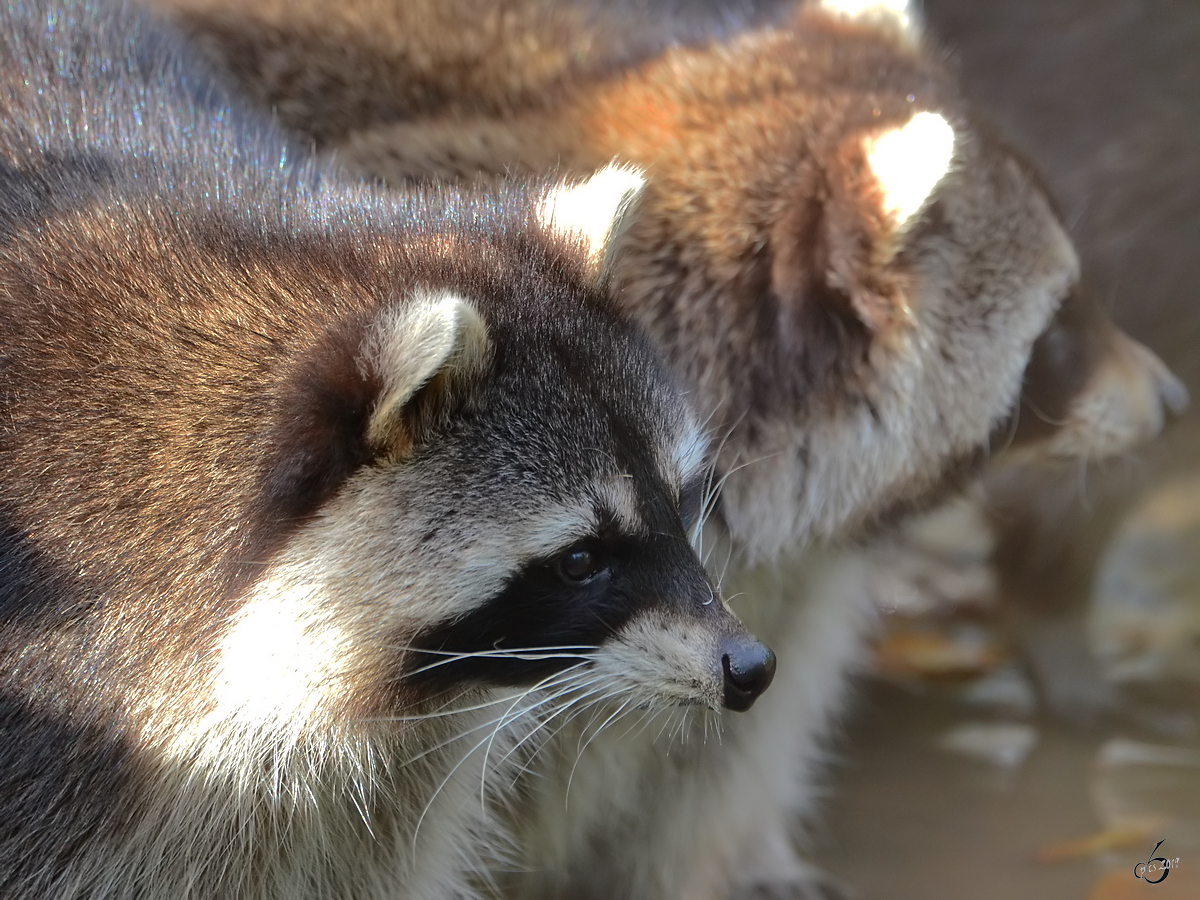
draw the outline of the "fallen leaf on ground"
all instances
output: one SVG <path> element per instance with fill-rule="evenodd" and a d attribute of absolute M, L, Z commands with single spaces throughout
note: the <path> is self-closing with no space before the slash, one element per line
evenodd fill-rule
<path fill-rule="evenodd" d="M 996 669 L 1006 660 L 1007 654 L 999 643 L 972 632 L 968 634 L 947 634 L 931 631 L 897 631 L 880 637 L 876 645 L 876 669 L 880 674 L 903 677 L 950 678 L 976 677 Z"/>
<path fill-rule="evenodd" d="M 1109 852 L 1134 849 L 1144 844 L 1164 828 L 1164 822 L 1148 820 L 1140 823 L 1131 823 L 1109 828 L 1083 838 L 1048 844 L 1037 851 L 1034 858 L 1037 862 L 1050 863 L 1083 859 Z"/>
<path fill-rule="evenodd" d="M 1188 867 L 1186 859 L 1181 861 L 1180 867 L 1172 869 L 1166 879 L 1156 884 L 1150 884 L 1136 878 L 1131 867 L 1113 870 L 1106 873 L 1093 885 L 1087 896 L 1087 900 L 1196 900 L 1200 895 L 1200 859 L 1195 868 Z"/>

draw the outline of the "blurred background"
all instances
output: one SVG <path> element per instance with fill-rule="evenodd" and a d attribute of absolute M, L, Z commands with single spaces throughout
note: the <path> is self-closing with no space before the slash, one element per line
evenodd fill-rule
<path fill-rule="evenodd" d="M 1187 384 L 1194 398 L 1190 411 L 1151 446 L 1114 462 L 995 474 L 971 499 L 918 523 L 880 555 L 875 590 L 885 614 L 872 668 L 836 743 L 839 760 L 829 772 L 825 828 L 814 837 L 819 860 L 861 900 L 1200 898 L 1200 351 L 1200 1 L 1177 0 L 925 0 L 926 23 L 978 106 L 1041 170 L 1079 247 L 1086 284 L 1108 304 L 1120 326 L 1155 350 Z M 1134 878 L 1133 867 L 1153 855 L 1179 862 L 1159 885 Z M 998 547 L 989 526 L 999 522 L 1010 534 Z"/>

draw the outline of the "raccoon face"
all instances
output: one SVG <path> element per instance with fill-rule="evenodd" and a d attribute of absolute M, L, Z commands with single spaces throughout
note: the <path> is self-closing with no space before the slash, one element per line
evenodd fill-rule
<path fill-rule="evenodd" d="M 708 480 L 703 468 L 682 464 L 681 455 L 699 461 L 692 425 L 674 429 L 664 406 L 644 401 L 637 405 L 649 415 L 643 433 L 661 446 L 687 449 L 653 454 L 627 416 L 620 434 L 606 435 L 595 429 L 574 446 L 567 437 L 597 398 L 576 389 L 574 397 L 560 397 L 535 428 L 539 440 L 571 451 L 552 462 L 550 472 L 587 472 L 586 488 L 568 501 L 561 486 L 527 468 L 519 473 L 520 489 L 500 484 L 483 494 L 471 517 L 494 534 L 521 535 L 509 545 L 510 560 L 485 581 L 479 574 L 479 556 L 495 557 L 504 552 L 476 523 L 467 531 L 460 523 L 446 522 L 464 544 L 464 595 L 479 599 L 417 632 L 406 660 L 405 683 L 424 691 L 444 692 L 468 684 L 528 686 L 546 682 L 563 669 L 586 667 L 642 704 L 691 703 L 745 710 L 769 683 L 775 666 L 770 651 L 743 633 L 698 562 L 687 535 L 699 523 L 699 503 Z"/>
<path fill-rule="evenodd" d="M 740 358 L 751 362 L 744 372 L 727 369 L 724 385 L 693 363 L 694 379 L 714 383 L 734 409 L 750 408 L 725 448 L 722 469 L 746 464 L 727 481 L 721 509 L 734 534 L 757 553 L 769 555 L 807 537 L 838 535 L 936 494 L 949 473 L 972 471 L 988 452 L 1039 431 L 1020 418 L 1054 419 L 1053 434 L 1037 435 L 1036 451 L 1096 455 L 1131 445 L 1162 427 L 1164 405 L 1178 409 L 1186 399 L 1177 382 L 1151 354 L 1119 335 L 1096 306 L 1079 298 L 1077 255 L 1037 178 L 1012 150 L 975 120 L 950 81 L 921 55 L 909 21 L 883 3 L 869 12 L 811 9 L 796 36 L 769 35 L 764 55 L 804 50 L 818 57 L 793 84 L 797 121 L 808 123 L 813 113 L 799 102 L 819 92 L 825 119 L 790 137 L 803 155 L 794 173 L 781 179 L 774 207 L 766 206 L 760 282 L 729 286 L 746 322 L 756 308 L 764 323 L 742 340 Z M 1084 378 L 1067 372 L 1073 351 L 1084 346 L 1096 357 Z M 741 143 L 769 143 L 755 121 Z M 770 352 L 753 352 L 767 332 Z"/>
<path fill-rule="evenodd" d="M 703 436 L 648 341 L 602 302 L 554 304 L 509 293 L 482 295 L 467 285 L 430 285 L 377 317 L 361 342 L 354 366 L 377 394 L 361 431 L 365 447 L 338 455 L 367 459 L 307 519 L 254 588 L 223 641 L 215 679 L 216 717 L 258 727 L 332 717 L 370 719 L 439 706 L 479 688 L 564 685 L 574 675 L 602 680 L 612 695 L 629 696 L 642 706 L 669 702 L 746 710 L 772 679 L 775 657 L 730 614 L 690 545 L 708 480 Z M 290 455 L 303 470 L 314 456 L 295 440 Z M 553 227 L 568 229 L 560 195 Z M 588 254 L 598 246 L 587 232 L 580 234 Z M 294 474 L 285 483 L 313 481 Z"/>
<path fill-rule="evenodd" d="M 646 343 L 612 316 L 563 309 L 555 319 L 514 321 L 495 309 L 485 319 L 461 296 L 429 294 L 383 323 L 389 333 L 373 340 L 367 367 L 383 371 L 383 396 L 366 430 L 376 443 L 376 461 L 358 472 L 291 542 L 268 578 L 258 586 L 225 642 L 220 681 L 226 710 L 295 720 L 302 712 L 291 700 L 338 706 L 368 684 L 374 714 L 438 703 L 477 687 L 549 685 L 563 670 L 601 670 L 612 689 L 645 703 L 691 703 L 745 710 L 770 682 L 775 659 L 730 615 L 688 541 L 707 479 L 702 439 Z M 447 348 L 434 376 L 385 370 L 407 354 L 388 347 L 390 342 Z M 272 674 L 262 668 L 262 659 L 288 661 Z M 619 369 L 606 346 L 620 342 Z"/>
<path fill-rule="evenodd" d="M 752 377 L 727 376 L 744 394 L 730 397 L 738 410 L 748 401 L 740 446 L 727 446 L 723 468 L 750 463 L 727 483 L 722 511 L 736 535 L 760 553 L 771 553 L 813 533 L 828 537 L 923 500 L 945 482 L 944 472 L 967 474 L 990 453 L 1010 458 L 1055 456 L 1094 457 L 1121 452 L 1158 433 L 1168 412 L 1180 412 L 1187 403 L 1187 390 L 1150 351 L 1118 332 L 1101 306 L 1080 290 L 1077 255 L 1039 180 L 1017 153 L 975 119 L 950 80 L 929 61 L 907 3 L 827 0 L 800 12 L 796 36 L 768 35 L 763 56 L 811 55 L 789 86 L 801 100 L 816 97 L 825 119 L 790 140 L 807 154 L 793 176 L 780 179 L 782 212 L 770 212 L 764 253 L 770 267 L 764 294 L 746 304 L 766 307 L 776 355 L 750 355 Z M 760 132 L 741 137 L 741 143 L 767 145 L 771 137 Z M 812 110 L 797 103 L 796 120 L 808 123 Z"/>

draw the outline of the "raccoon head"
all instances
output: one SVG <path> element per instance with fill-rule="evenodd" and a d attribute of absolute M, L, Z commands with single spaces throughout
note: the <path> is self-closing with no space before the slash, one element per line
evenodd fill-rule
<path fill-rule="evenodd" d="M 1126 452 L 1158 435 L 1170 416 L 1182 415 L 1189 403 L 1189 392 L 1181 380 L 1148 348 L 1118 329 L 1083 285 L 1076 285 L 1035 343 L 1024 376 L 1019 403 L 999 427 L 992 443 L 1004 450 L 1001 458 L 1007 463 L 1038 463 L 1056 460 L 1102 459 Z"/>
<path fill-rule="evenodd" d="M 827 3 L 801 12 L 796 32 L 758 35 L 761 81 L 794 116 L 792 127 L 749 117 L 735 120 L 726 144 L 773 149 L 737 160 L 746 184 L 772 184 L 775 194 L 753 192 L 740 204 L 728 244 L 761 227 L 753 252 L 723 290 L 741 305 L 726 333 L 748 365 L 740 371 L 711 356 L 683 363 L 726 409 L 717 415 L 732 428 L 720 466 L 734 472 L 725 484 L 721 510 L 734 535 L 754 553 L 770 554 L 804 539 L 838 535 L 929 496 L 945 482 L 946 472 L 970 469 L 992 449 L 1007 444 L 1018 411 L 1054 394 L 1063 395 L 1040 415 L 1044 420 L 1066 411 L 1040 452 L 1097 454 L 1128 446 L 1161 428 L 1164 410 L 1184 403 L 1182 388 L 1149 351 L 1116 338 L 1099 340 L 1104 313 L 1077 293 L 1079 274 L 1075 251 L 1038 178 L 1023 160 L 974 116 L 950 80 L 920 49 L 914 23 L 901 6 Z M 1064 373 L 1063 335 L 1092 347 L 1105 364 L 1082 378 Z M 1081 305 L 1100 323 L 1090 331 L 1078 325 Z M 790 171 L 764 168 L 789 154 L 797 160 Z"/>
<path fill-rule="evenodd" d="M 295 512 L 296 485 L 332 484 L 255 584 L 222 642 L 215 678 L 217 716 L 247 725 L 298 727 L 339 720 L 366 721 L 440 708 L 482 688 L 570 688 L 587 682 L 596 691 L 647 705 L 670 703 L 746 709 L 771 681 L 775 657 L 730 614 L 690 545 L 708 480 L 704 438 L 651 345 L 597 290 L 593 273 L 611 222 L 576 227 L 567 189 L 558 189 L 543 201 L 543 228 L 585 256 L 576 278 L 561 263 L 499 279 L 454 274 L 490 263 L 485 249 L 436 245 L 433 254 L 477 261 L 451 269 L 431 258 L 421 283 L 349 334 L 350 351 L 331 372 L 302 370 L 273 471 L 274 489 Z M 367 394 L 363 419 L 328 423 L 329 395 Z M 356 460 L 338 479 L 325 476 L 330 458 Z M 629 197 L 628 179 L 616 178 L 622 203 Z"/>

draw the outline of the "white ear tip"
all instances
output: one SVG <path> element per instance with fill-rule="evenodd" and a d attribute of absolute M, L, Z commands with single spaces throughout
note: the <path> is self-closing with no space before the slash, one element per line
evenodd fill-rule
<path fill-rule="evenodd" d="M 868 165 L 875 176 L 883 193 L 883 207 L 895 220 L 897 225 L 903 225 L 920 210 L 951 166 L 956 140 L 955 130 L 941 114 L 921 111 L 905 125 L 868 139 L 865 144 Z"/>
<path fill-rule="evenodd" d="M 874 18 L 894 21 L 904 32 L 916 32 L 915 18 L 907 0 L 821 0 L 820 7 L 830 13 L 851 18 Z"/>
<path fill-rule="evenodd" d="M 646 181 L 644 172 L 641 168 L 627 164 L 616 162 L 612 162 L 589 177 L 581 186 L 600 191 L 618 193 L 622 195 L 637 194 L 644 188 Z"/>
<path fill-rule="evenodd" d="M 576 185 L 565 183 L 556 186 L 548 192 L 539 209 L 539 221 L 550 230 L 584 240 L 590 258 L 603 257 L 609 241 L 627 210 L 644 188 L 646 181 L 643 171 L 635 167 L 617 163 L 612 163 Z"/>

